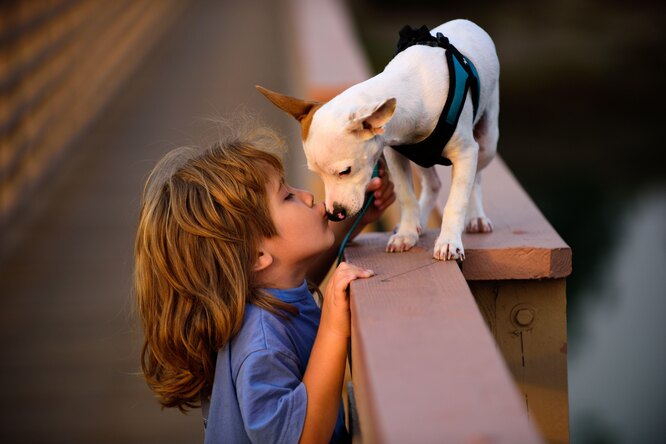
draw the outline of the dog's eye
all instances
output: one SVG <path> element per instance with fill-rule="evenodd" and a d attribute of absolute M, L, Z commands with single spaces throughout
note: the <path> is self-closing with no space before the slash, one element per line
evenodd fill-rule
<path fill-rule="evenodd" d="M 338 173 L 339 176 L 343 176 L 347 175 L 351 173 L 351 167 L 347 167 L 346 169 Z"/>

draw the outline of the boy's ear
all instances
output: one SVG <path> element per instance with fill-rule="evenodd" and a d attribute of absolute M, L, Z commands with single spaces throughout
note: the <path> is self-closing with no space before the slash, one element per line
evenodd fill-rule
<path fill-rule="evenodd" d="M 269 252 L 264 249 L 260 249 L 258 257 L 257 257 L 253 266 L 253 272 L 259 272 L 269 267 L 273 262 L 273 256 Z"/>

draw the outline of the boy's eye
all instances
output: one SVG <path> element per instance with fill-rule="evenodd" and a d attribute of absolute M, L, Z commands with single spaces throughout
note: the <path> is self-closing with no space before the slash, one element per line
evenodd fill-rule
<path fill-rule="evenodd" d="M 292 193 L 288 193 L 285 198 L 285 200 L 291 200 L 294 196 L 294 194 Z"/>
<path fill-rule="evenodd" d="M 351 173 L 351 167 L 348 167 L 342 171 L 337 174 L 340 176 L 342 176 L 347 175 Z"/>

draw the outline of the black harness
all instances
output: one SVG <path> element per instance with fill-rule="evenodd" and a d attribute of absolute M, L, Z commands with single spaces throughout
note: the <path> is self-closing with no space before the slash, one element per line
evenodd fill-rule
<path fill-rule="evenodd" d="M 467 94 L 471 90 L 473 106 L 473 114 L 475 119 L 478 110 L 480 85 L 478 74 L 472 62 L 457 50 L 441 32 L 433 37 L 427 27 L 423 26 L 417 30 L 406 25 L 401 31 L 396 54 L 414 45 L 423 45 L 444 48 L 449 74 L 449 88 L 447 99 L 436 126 L 430 135 L 422 141 L 414 144 L 391 146 L 395 150 L 422 167 L 431 167 L 436 164 L 451 165 L 451 161 L 441 155 L 442 151 L 451 138 L 457 126 Z"/>

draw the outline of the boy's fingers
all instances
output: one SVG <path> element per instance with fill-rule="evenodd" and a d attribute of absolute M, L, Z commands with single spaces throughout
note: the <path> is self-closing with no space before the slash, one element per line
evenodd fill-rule
<path fill-rule="evenodd" d="M 385 189 L 381 190 L 375 192 L 375 205 L 381 209 L 383 209 L 395 201 L 396 197 L 393 191 L 394 186 L 390 181 L 389 184 Z"/>
<path fill-rule="evenodd" d="M 342 284 L 344 289 L 352 281 L 361 278 L 367 278 L 375 275 L 374 274 L 373 270 L 356 269 L 358 270 L 350 270 L 346 273 L 340 276 L 339 282 Z"/>
<path fill-rule="evenodd" d="M 378 206 L 380 210 L 383 210 L 389 207 L 396 200 L 396 196 L 394 194 L 389 196 L 386 200 L 380 200 Z"/>
<path fill-rule="evenodd" d="M 334 290 L 336 294 L 345 294 L 348 286 L 352 279 L 341 278 L 340 280 L 336 281 L 335 285 Z"/>
<path fill-rule="evenodd" d="M 385 172 L 386 170 L 386 161 L 383 155 L 379 158 L 379 173 L 381 177 Z"/>
<path fill-rule="evenodd" d="M 393 192 L 392 186 L 386 186 L 388 187 L 375 191 L 374 195 L 376 200 L 380 199 L 384 196 L 389 196 L 394 193 Z"/>
<path fill-rule="evenodd" d="M 335 291 L 345 291 L 351 281 L 355 280 L 359 278 L 368 278 L 374 276 L 374 271 L 368 269 L 364 269 L 357 267 L 349 265 L 347 269 L 340 270 L 334 282 L 334 287 Z"/>
<path fill-rule="evenodd" d="M 382 179 L 378 178 L 372 178 L 367 188 L 367 191 L 370 192 L 379 190 L 382 186 Z"/>
<path fill-rule="evenodd" d="M 338 294 L 345 294 L 351 282 L 359 278 L 367 278 L 372 276 L 372 274 L 368 274 L 366 275 L 357 275 L 349 276 L 348 279 L 340 280 L 342 281 L 337 282 L 334 291 Z"/>
<path fill-rule="evenodd" d="M 359 267 L 343 261 L 340 264 L 337 269 L 341 276 L 358 274 L 364 276 L 369 273 L 372 275 L 375 273 L 372 270 Z"/>

